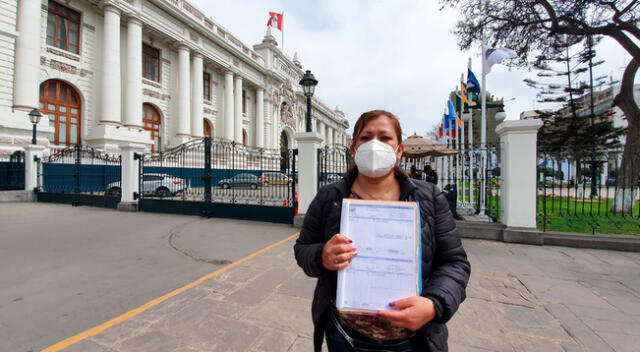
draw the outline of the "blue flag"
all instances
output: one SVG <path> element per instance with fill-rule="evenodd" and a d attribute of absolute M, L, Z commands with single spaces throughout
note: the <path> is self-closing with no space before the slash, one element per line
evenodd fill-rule
<path fill-rule="evenodd" d="M 481 89 L 480 85 L 477 79 L 473 73 L 470 69 L 468 69 L 467 90 L 469 92 L 473 92 L 478 93 L 482 90 Z"/>
<path fill-rule="evenodd" d="M 443 119 L 444 121 L 443 126 L 444 124 L 445 131 L 449 131 L 455 128 L 457 120 L 457 117 L 454 105 L 449 99 L 447 103 L 447 108 L 448 112 L 444 115 Z"/>

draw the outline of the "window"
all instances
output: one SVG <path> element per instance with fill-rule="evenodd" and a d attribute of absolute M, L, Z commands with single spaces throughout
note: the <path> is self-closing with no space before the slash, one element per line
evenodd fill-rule
<path fill-rule="evenodd" d="M 242 112 L 245 113 L 247 112 L 247 103 L 246 90 L 243 90 L 242 93 Z"/>
<path fill-rule="evenodd" d="M 52 1 L 48 1 L 47 29 L 47 44 L 51 46 L 78 54 L 79 52 L 79 39 L 80 17 L 80 13 L 69 8 Z"/>
<path fill-rule="evenodd" d="M 245 146 L 247 146 L 248 139 L 247 132 L 244 128 L 242 131 L 242 144 Z"/>
<path fill-rule="evenodd" d="M 143 111 L 144 115 L 143 120 L 144 129 L 150 131 L 151 137 L 153 144 L 151 148 L 151 152 L 159 152 L 161 144 L 160 127 L 161 123 L 160 114 L 157 109 L 150 104 L 145 103 L 143 106 Z"/>
<path fill-rule="evenodd" d="M 80 117 L 81 105 L 80 98 L 76 90 L 68 84 L 59 80 L 49 80 L 44 82 L 40 86 L 40 109 L 43 115 L 48 117 L 50 126 L 54 128 L 54 132 L 50 134 L 49 139 L 52 144 L 69 146 L 81 143 L 80 123 L 81 119 Z"/>
<path fill-rule="evenodd" d="M 212 127 L 210 123 L 210 122 L 205 119 L 203 121 L 204 126 L 203 127 L 204 136 L 207 137 L 211 137 L 213 136 L 212 131 Z"/>
<path fill-rule="evenodd" d="M 211 81 L 210 74 L 205 72 L 203 74 L 203 98 L 206 100 L 211 101 L 211 88 L 210 90 L 211 85 Z"/>
<path fill-rule="evenodd" d="M 160 82 L 160 50 L 157 49 L 146 44 L 143 44 L 143 77 L 153 81 Z"/>

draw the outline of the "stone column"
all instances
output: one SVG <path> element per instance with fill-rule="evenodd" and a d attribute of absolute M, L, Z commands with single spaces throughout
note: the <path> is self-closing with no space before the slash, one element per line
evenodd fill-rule
<path fill-rule="evenodd" d="M 507 227 L 504 234 L 504 240 L 509 241 L 510 228 L 536 228 L 536 204 L 537 198 L 536 175 L 537 157 L 536 153 L 537 131 L 542 125 L 542 121 L 537 119 L 529 120 L 507 120 L 498 125 L 496 130 L 503 148 L 501 155 L 501 174 L 502 178 L 501 195 L 501 209 L 503 213 L 502 221 Z M 539 236 L 540 245 L 543 237 Z"/>
<path fill-rule="evenodd" d="M 234 108 L 233 85 L 233 71 L 225 71 L 225 81 L 224 104 L 224 138 L 230 140 L 234 140 Z"/>
<path fill-rule="evenodd" d="M 334 140 L 333 136 L 334 132 L 333 128 L 331 126 L 327 126 L 327 145 L 332 145 Z"/>
<path fill-rule="evenodd" d="M 120 11 L 115 7 L 107 4 L 104 8 L 104 19 L 102 61 L 101 71 L 102 75 L 101 100 L 101 111 L 100 122 L 103 123 L 121 124 L 121 85 L 120 26 Z"/>
<path fill-rule="evenodd" d="M 15 49 L 13 99 L 13 107 L 17 109 L 29 111 L 39 106 L 39 85 L 40 63 L 40 41 L 41 19 L 41 1 L 35 0 L 22 0 L 18 2 L 18 9 L 16 29 L 18 33 L 16 40 Z"/>
<path fill-rule="evenodd" d="M 256 127 L 255 131 L 256 135 L 255 144 L 256 142 L 256 147 L 261 148 L 265 147 L 264 140 L 264 88 L 258 87 L 256 91 Z"/>
<path fill-rule="evenodd" d="M 125 204 L 134 202 L 134 197 L 133 199 L 134 192 L 139 192 L 139 161 L 134 158 L 135 153 L 143 154 L 145 149 L 144 145 L 130 144 L 127 144 L 119 146 L 121 153 L 122 160 L 121 165 L 121 203 L 125 203 L 122 206 L 119 203 L 118 209 L 126 209 Z"/>
<path fill-rule="evenodd" d="M 272 127 L 272 148 L 275 149 L 279 149 L 280 147 L 279 143 L 280 143 L 279 123 L 280 121 L 280 106 L 274 106 L 273 112 Z"/>
<path fill-rule="evenodd" d="M 125 108 L 124 125 L 132 127 L 138 127 L 142 128 L 143 111 L 142 106 L 143 102 L 142 91 L 142 22 L 138 19 L 134 17 L 129 17 L 127 23 L 128 23 L 127 32 L 127 63 L 125 93 Z"/>
<path fill-rule="evenodd" d="M 189 137 L 191 134 L 190 122 L 191 124 L 191 109 L 190 62 L 190 49 L 185 45 L 180 45 L 178 49 L 179 58 L 178 69 L 178 123 L 177 136 L 184 137 Z"/>
<path fill-rule="evenodd" d="M 203 56 L 199 53 L 194 53 L 193 57 L 192 76 L 192 102 L 191 117 L 192 115 L 191 124 L 191 133 L 192 137 L 199 138 L 203 137 L 203 125 L 204 121 L 203 112 Z"/>
<path fill-rule="evenodd" d="M 39 186 L 37 177 L 38 173 L 38 163 L 35 158 L 41 159 L 43 155 L 45 147 L 40 145 L 33 145 L 29 144 L 24 146 L 25 152 L 25 191 L 32 191 Z"/>
<path fill-rule="evenodd" d="M 242 97 L 243 85 L 242 77 L 239 75 L 235 75 L 234 80 L 234 140 L 238 143 L 242 143 L 243 112 L 243 101 Z"/>
<path fill-rule="evenodd" d="M 318 172 L 317 151 L 322 140 L 317 132 L 301 132 L 294 135 L 298 145 L 298 164 L 299 168 L 298 172 L 299 192 L 298 197 L 299 201 L 298 206 L 298 212 L 302 218 L 308 209 L 309 205 L 317 193 Z"/>

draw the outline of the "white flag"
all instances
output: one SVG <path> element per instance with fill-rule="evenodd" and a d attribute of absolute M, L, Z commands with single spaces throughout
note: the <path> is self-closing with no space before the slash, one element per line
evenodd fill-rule
<path fill-rule="evenodd" d="M 485 74 L 489 74 L 491 71 L 491 67 L 495 64 L 499 64 L 504 60 L 514 58 L 518 56 L 516 52 L 512 49 L 506 48 L 492 48 L 487 46 L 483 46 L 483 53 L 485 60 L 484 70 Z"/>

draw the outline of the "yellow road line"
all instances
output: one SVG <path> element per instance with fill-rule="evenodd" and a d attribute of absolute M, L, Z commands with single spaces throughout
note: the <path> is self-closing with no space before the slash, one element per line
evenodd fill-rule
<path fill-rule="evenodd" d="M 182 287 L 150 301 L 139 307 L 129 311 L 106 322 L 70 337 L 42 350 L 42 352 L 55 352 L 88 338 L 94 336 L 107 329 L 123 322 L 169 299 L 214 277 L 257 256 L 286 242 L 298 236 L 299 232 L 261 249 L 245 257 L 226 266 L 208 274 Z"/>

